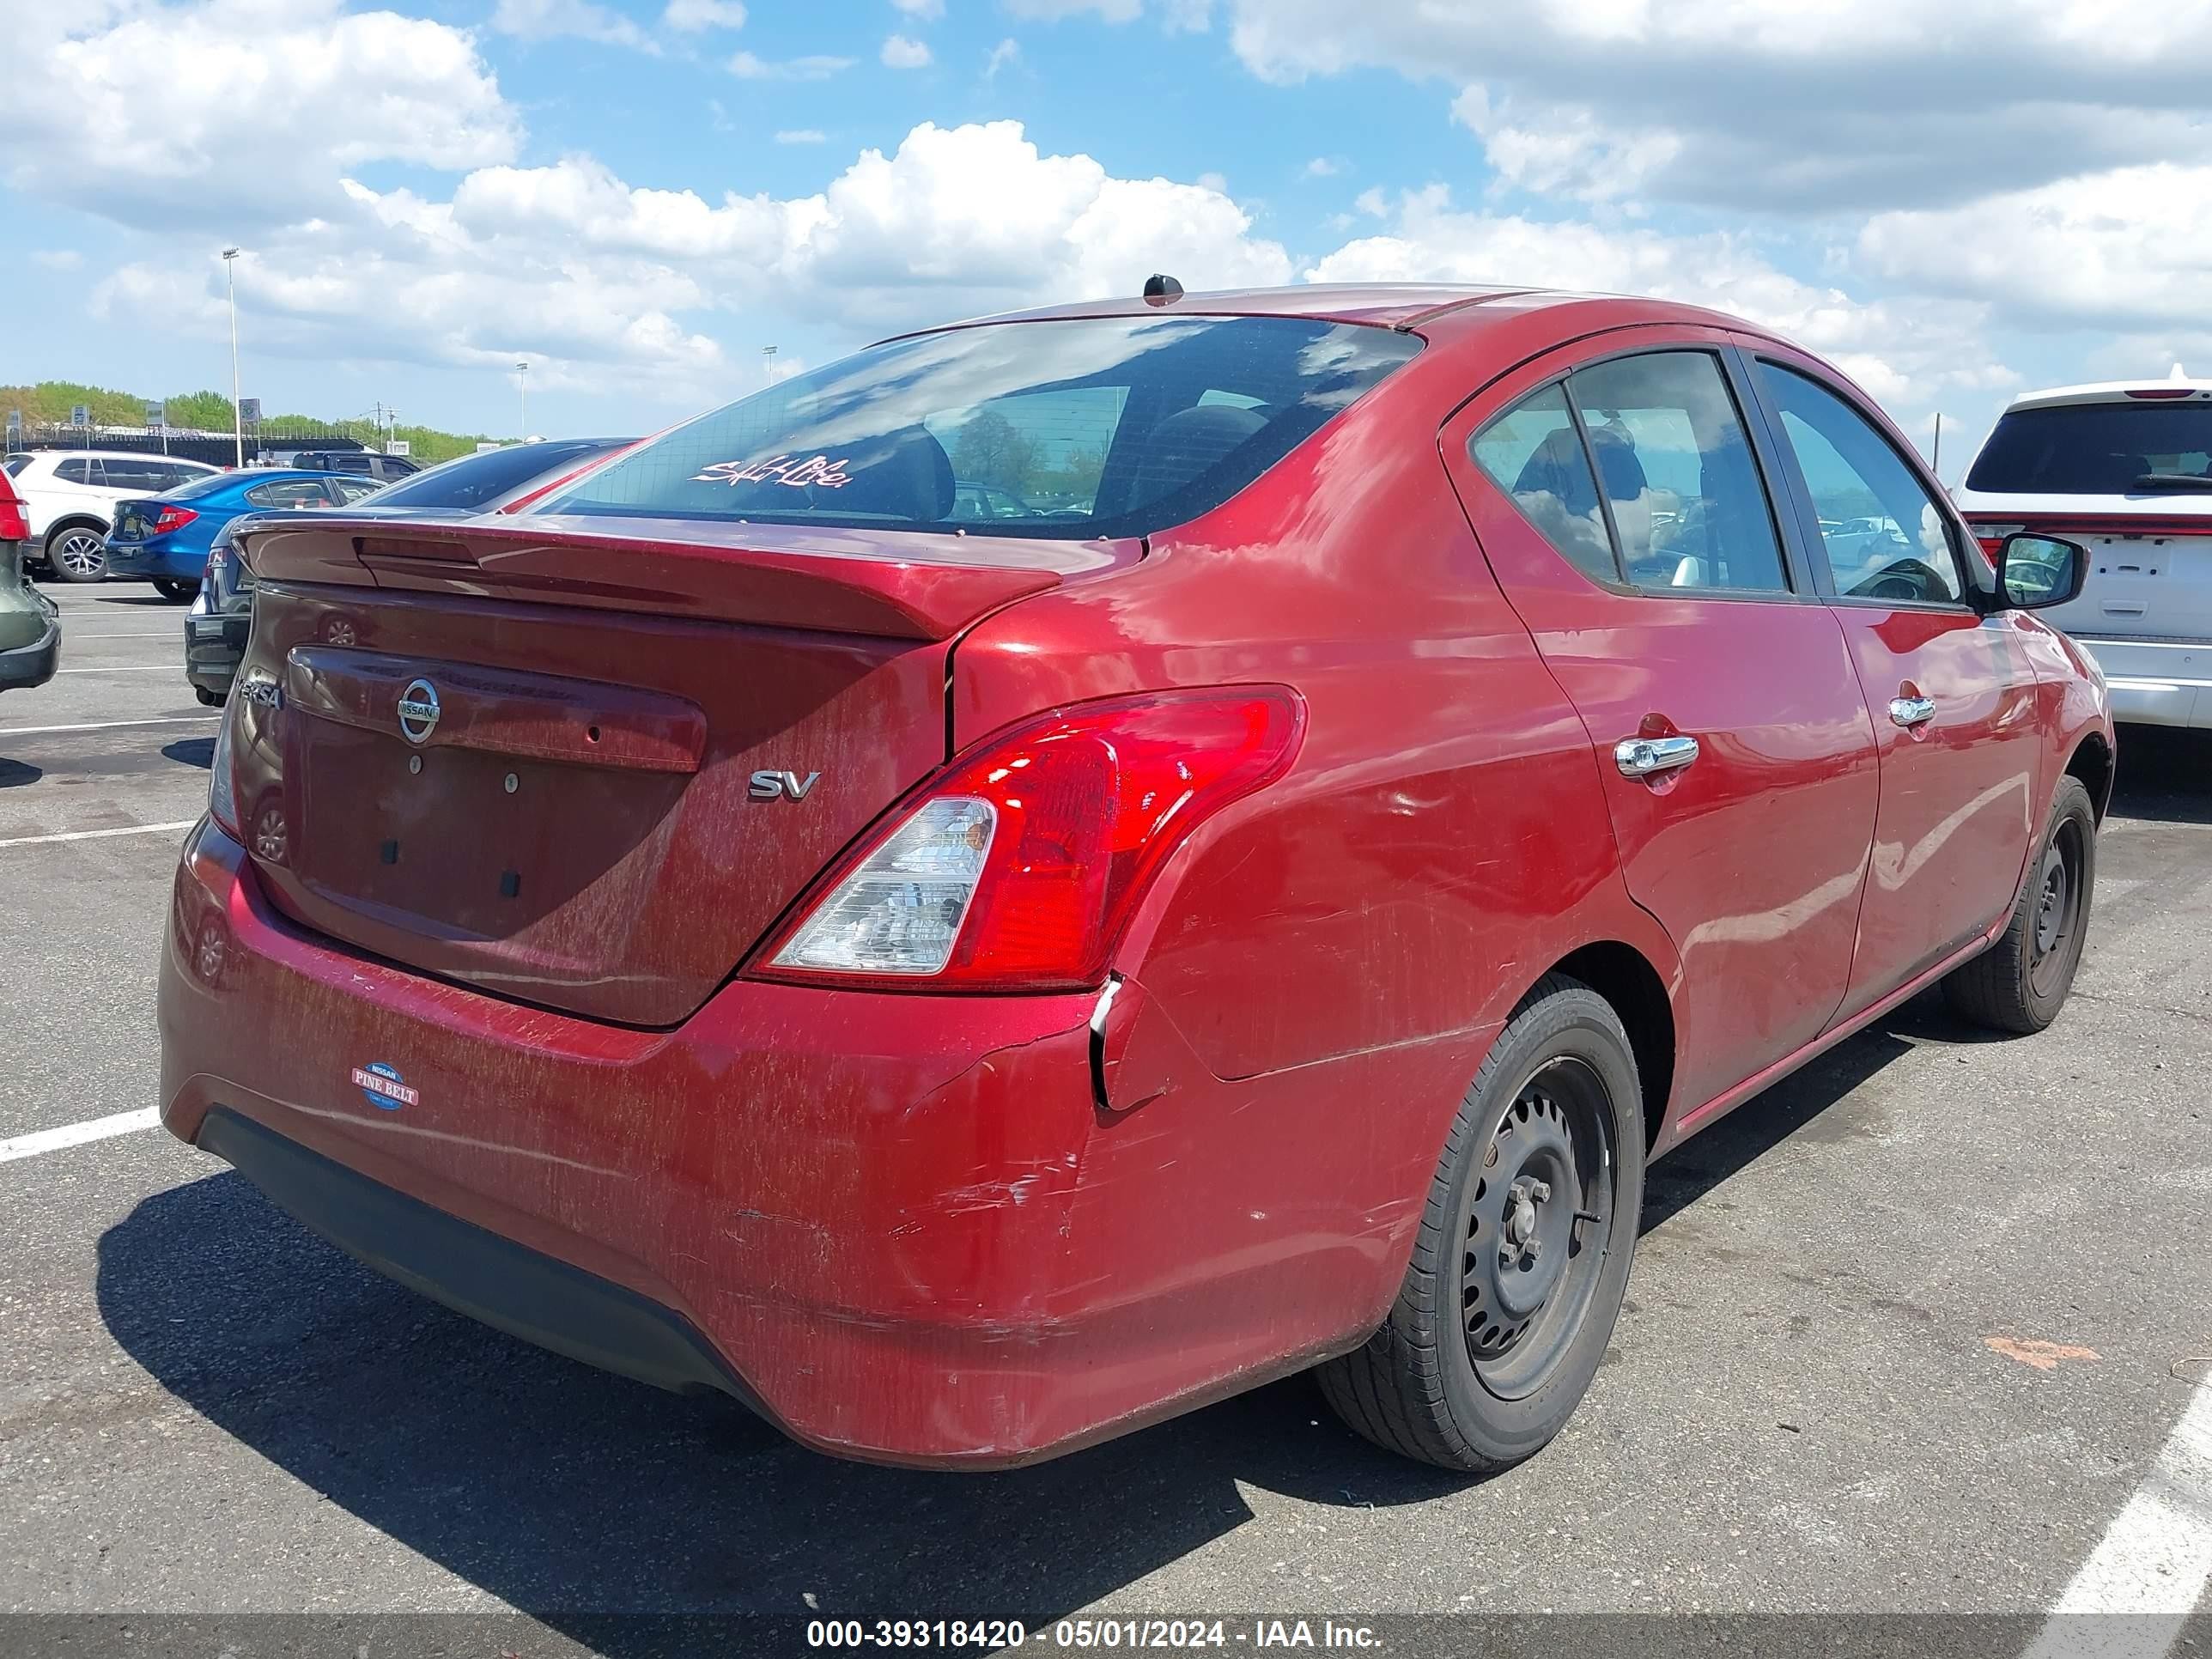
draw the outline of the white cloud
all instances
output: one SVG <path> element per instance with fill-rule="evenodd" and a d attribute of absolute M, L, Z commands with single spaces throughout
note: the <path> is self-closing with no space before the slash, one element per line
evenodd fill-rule
<path fill-rule="evenodd" d="M 987 80 L 994 79 L 1001 69 L 1020 61 L 1020 48 L 1018 41 L 1010 37 L 1001 40 L 990 52 L 987 59 L 984 74 Z"/>
<path fill-rule="evenodd" d="M 786 146 L 820 144 L 827 141 L 825 132 L 817 129 L 791 129 L 777 131 L 773 136 L 775 143 Z"/>
<path fill-rule="evenodd" d="M 2142 333 L 2179 329 L 2202 333 L 2208 328 L 2205 272 L 2212 266 L 2212 166 L 2160 164 L 2090 174 L 2026 191 L 1999 192 L 1953 209 L 1878 213 L 1860 231 L 1855 252 L 1859 265 L 1927 289 L 1990 298 L 2021 325 L 2057 328 L 2088 326 Z"/>
<path fill-rule="evenodd" d="M 929 47 L 924 43 L 895 33 L 884 40 L 880 52 L 880 60 L 887 67 L 907 70 L 926 67 L 933 61 Z"/>
<path fill-rule="evenodd" d="M 1443 186 L 1401 197 L 1387 232 L 1352 241 L 1316 263 L 1305 274 L 1311 281 L 1435 281 L 1523 285 L 1661 296 L 1732 313 L 1778 331 L 1831 360 L 1884 404 L 1911 410 L 1929 408 L 1947 392 L 1990 393 L 2014 386 L 2020 377 L 1996 359 L 1985 340 L 1987 308 L 1965 301 L 1869 299 L 1787 275 L 1743 236 L 1725 233 L 1670 236 L 1642 228 L 1606 228 L 1586 222 L 1545 222 L 1522 216 L 1457 210 Z"/>
<path fill-rule="evenodd" d="M 1004 0 L 1006 9 L 1016 16 L 1042 21 L 1054 21 L 1091 13 L 1108 23 L 1132 22 L 1143 13 L 1142 0 Z"/>
<path fill-rule="evenodd" d="M 740 79 L 809 81 L 824 80 L 850 67 L 854 60 L 848 58 L 823 55 L 805 56 L 781 61 L 763 60 L 750 51 L 740 51 L 729 60 L 726 68 Z"/>
<path fill-rule="evenodd" d="M 453 171 L 508 159 L 520 143 L 520 124 L 467 32 L 386 11 L 347 12 L 338 0 L 272 6 L 259 0 L 211 0 L 191 6 L 27 6 L 12 10 L 8 21 L 9 143 L 0 155 L 0 176 L 13 188 L 122 219 L 152 211 L 169 230 L 211 227 L 227 235 L 329 204 L 341 172 L 384 161 Z M 252 164 L 239 162 L 241 112 L 251 111 Z"/>
<path fill-rule="evenodd" d="M 2212 156 L 2212 125 L 2203 121 L 2200 65 L 2212 56 L 2212 7 L 2161 0 L 2063 0 L 2028 7 L 2012 0 L 1809 0 L 1784 7 L 1745 0 L 1468 0 L 1447 6 L 1431 0 L 1229 0 L 1233 47 L 1253 72 L 1282 83 L 1370 66 L 1467 88 L 1459 110 L 1509 182 L 1533 190 L 1614 197 L 1632 189 L 1652 196 L 1790 212 L 1939 204 L 2129 162 Z"/>
<path fill-rule="evenodd" d="M 81 252 L 71 249 L 41 249 L 32 252 L 31 258 L 34 263 L 46 269 L 56 270 L 71 270 L 80 268 L 83 263 Z"/>
<path fill-rule="evenodd" d="M 891 0 L 895 8 L 903 14 L 921 21 L 928 21 L 941 19 L 945 14 L 944 0 Z"/>
<path fill-rule="evenodd" d="M 841 319 L 851 329 L 882 331 L 1019 305 L 1132 290 L 1148 270 L 1171 270 L 1194 288 L 1285 283 L 1293 269 L 1280 245 L 1253 236 L 1249 216 L 1224 192 L 1196 183 L 1115 177 L 1087 155 L 1042 155 L 1014 122 L 947 128 L 916 126 L 892 153 L 866 149 L 818 192 L 787 198 L 635 187 L 587 155 L 538 167 L 492 166 L 468 173 L 445 200 L 348 181 L 332 213 L 258 239 L 238 271 L 239 297 L 257 352 L 492 368 L 526 354 L 537 364 L 532 386 L 635 384 L 665 402 L 701 404 L 729 392 L 750 365 L 733 365 L 713 335 L 716 313 Z M 94 302 L 102 314 L 217 339 L 225 325 L 219 262 L 162 260 L 127 265 L 98 286 Z"/>
<path fill-rule="evenodd" d="M 493 30 L 530 41 L 570 37 L 653 52 L 659 49 L 633 20 L 592 0 L 500 0 L 489 21 Z"/>
<path fill-rule="evenodd" d="M 744 25 L 748 13 L 741 0 L 668 0 L 662 18 L 663 27 L 682 33 L 697 33 L 711 28 L 738 29 Z"/>
<path fill-rule="evenodd" d="M 1308 161 L 1302 171 L 1302 177 L 1308 179 L 1318 179 L 1336 177 L 1346 170 L 1346 164 L 1337 159 L 1323 156 L 1318 156 Z"/>

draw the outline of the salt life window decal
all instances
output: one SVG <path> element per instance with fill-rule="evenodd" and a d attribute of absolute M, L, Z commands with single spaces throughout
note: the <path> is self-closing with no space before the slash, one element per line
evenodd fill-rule
<path fill-rule="evenodd" d="M 850 482 L 850 475 L 843 470 L 851 458 L 844 456 L 834 460 L 821 453 L 799 461 L 788 455 L 779 454 L 759 462 L 726 461 L 708 464 L 691 477 L 691 482 L 733 485 L 771 482 L 794 488 L 814 486 L 839 489 Z"/>

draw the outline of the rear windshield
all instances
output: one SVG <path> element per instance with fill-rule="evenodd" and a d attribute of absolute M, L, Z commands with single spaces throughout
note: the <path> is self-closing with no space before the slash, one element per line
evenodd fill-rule
<path fill-rule="evenodd" d="M 2212 471 L 2212 403 L 2191 401 L 2067 404 L 2005 413 L 1971 469 L 1966 484 L 1972 490 L 2010 493 L 2108 494 L 2155 493 L 2162 481 L 2179 480 L 2177 489 Z"/>
<path fill-rule="evenodd" d="M 1144 534 L 1188 520 L 1225 501 L 1419 349 L 1419 340 L 1378 328 L 1274 317 L 1145 317 L 988 325 L 889 342 L 779 384 L 682 427 L 543 504 L 547 513 L 750 520 L 1066 538 Z"/>
<path fill-rule="evenodd" d="M 374 498 L 378 507 L 465 509 L 481 507 L 504 496 L 535 478 L 573 465 L 617 446 L 611 441 L 556 441 L 517 446 L 464 456 L 414 474 L 378 493 Z"/>
<path fill-rule="evenodd" d="M 240 479 L 236 476 L 218 471 L 196 475 L 187 481 L 162 492 L 168 500 L 188 500 L 214 493 Z"/>

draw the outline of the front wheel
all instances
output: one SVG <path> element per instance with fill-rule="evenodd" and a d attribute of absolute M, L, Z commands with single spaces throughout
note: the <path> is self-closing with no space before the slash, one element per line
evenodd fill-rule
<path fill-rule="evenodd" d="M 103 538 L 98 531 L 83 526 L 67 526 L 50 534 L 44 546 L 48 564 L 60 580 L 75 583 L 87 583 L 102 580 L 106 574 Z"/>
<path fill-rule="evenodd" d="M 175 579 L 155 578 L 151 583 L 160 596 L 173 603 L 185 603 L 190 601 L 198 591 L 199 584 L 196 581 Z"/>
<path fill-rule="evenodd" d="M 1532 1455 L 1555 1436 L 1589 1389 L 1620 1310 L 1638 1231 L 1645 1164 L 1641 1095 L 1634 1054 L 1615 1010 L 1586 984 L 1550 975 L 1522 1002 L 1496 1042 L 1456 1113 L 1396 1304 L 1383 1326 L 1361 1348 L 1325 1364 L 1317 1374 L 1325 1397 L 1350 1426 L 1385 1449 L 1454 1471 L 1494 1473 Z"/>
<path fill-rule="evenodd" d="M 2096 825 L 2094 806 L 2085 785 L 2070 775 L 2061 779 L 2035 865 L 2002 933 L 1987 951 L 1947 975 L 1942 983 L 1946 1000 L 1954 1012 L 1977 1024 L 2012 1033 L 2033 1034 L 2054 1021 L 2068 997 L 2086 940 L 2095 873 Z"/>

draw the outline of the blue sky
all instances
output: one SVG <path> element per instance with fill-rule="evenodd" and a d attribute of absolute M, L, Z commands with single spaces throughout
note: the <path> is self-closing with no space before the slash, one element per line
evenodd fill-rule
<path fill-rule="evenodd" d="M 769 343 L 782 366 L 817 363 L 890 329 L 1133 286 L 1157 266 L 1196 287 L 1340 277 L 1519 281 L 1668 294 L 1751 315 L 1841 362 L 1917 434 L 1947 414 L 1946 474 L 2014 389 L 2212 362 L 2199 276 L 2212 249 L 2212 132 L 2190 64 L 2206 61 L 2212 22 L 2189 6 L 1884 0 L 858 0 L 831 6 L 677 0 L 81 0 L 64 9 L 15 0 L 22 112 L 0 161 L 0 206 L 24 257 L 8 263 L 0 382 L 65 377 L 153 392 L 228 385 L 220 247 L 237 242 L 245 391 L 271 407 L 349 416 L 380 400 L 428 423 L 509 433 L 519 422 L 514 361 L 529 360 L 533 431 L 644 430 L 758 385 Z"/>

